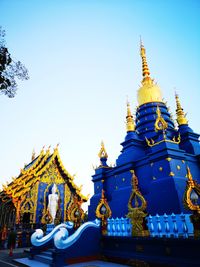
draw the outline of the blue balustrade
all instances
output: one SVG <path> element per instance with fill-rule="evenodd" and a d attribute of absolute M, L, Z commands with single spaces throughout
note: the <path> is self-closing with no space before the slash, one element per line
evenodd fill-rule
<path fill-rule="evenodd" d="M 107 234 L 109 236 L 131 236 L 131 226 L 130 222 L 128 218 L 125 218 L 121 217 L 123 218 L 119 218 L 113 219 L 115 218 L 108 219 Z"/>
<path fill-rule="evenodd" d="M 193 235 L 193 225 L 190 221 L 190 214 L 176 214 L 172 213 L 171 215 L 166 215 L 168 214 L 161 215 L 157 214 L 154 216 L 148 215 L 150 216 L 146 217 L 147 220 L 147 224 L 150 234 L 151 237 L 157 237 L 164 238 L 162 237 L 170 238 L 168 237 L 179 238 L 181 237 L 184 238 L 192 237 Z M 123 218 L 112 218 L 108 219 L 107 234 L 109 236 L 131 236 L 131 232 L 132 226 L 129 219 L 125 218 L 121 217 Z"/>

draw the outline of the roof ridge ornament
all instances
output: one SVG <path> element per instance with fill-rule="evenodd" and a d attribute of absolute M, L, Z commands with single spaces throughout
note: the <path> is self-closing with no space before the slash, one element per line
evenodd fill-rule
<path fill-rule="evenodd" d="M 35 149 L 33 148 L 31 160 L 33 161 L 36 157 Z"/>

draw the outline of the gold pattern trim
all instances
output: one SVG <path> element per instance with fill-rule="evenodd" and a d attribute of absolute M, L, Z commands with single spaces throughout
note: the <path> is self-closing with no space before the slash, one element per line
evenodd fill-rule
<path fill-rule="evenodd" d="M 180 132 L 177 138 L 174 136 L 172 140 L 166 139 L 165 135 L 163 139 L 164 140 L 159 141 L 155 143 L 156 142 L 152 139 L 150 139 L 150 140 L 145 137 L 146 142 L 149 147 L 152 147 L 161 143 L 166 142 L 177 144 L 179 144 L 181 140 Z"/>
<path fill-rule="evenodd" d="M 187 167 L 187 178 L 188 178 L 186 187 L 184 195 L 184 206 L 188 209 L 192 210 L 193 211 L 198 211 L 196 212 L 200 213 L 200 205 L 193 203 L 191 199 L 191 194 L 193 190 L 197 195 L 199 199 L 200 195 L 200 184 L 197 184 L 197 183 L 193 178 L 189 167 Z"/>

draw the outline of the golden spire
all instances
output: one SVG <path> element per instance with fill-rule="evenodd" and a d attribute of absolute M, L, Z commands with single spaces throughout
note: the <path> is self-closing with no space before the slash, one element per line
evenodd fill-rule
<path fill-rule="evenodd" d="M 146 55 L 146 51 L 142 43 L 142 40 L 140 40 L 140 53 L 142 60 L 142 67 L 143 75 L 144 79 L 143 77 L 143 82 L 149 80 L 153 81 L 152 80 L 150 77 L 150 73 L 147 62 Z"/>
<path fill-rule="evenodd" d="M 102 158 L 106 158 L 107 160 L 108 156 L 108 155 L 105 149 L 104 143 L 102 140 L 101 144 L 101 148 L 98 154 L 99 158 L 101 159 Z"/>
<path fill-rule="evenodd" d="M 131 132 L 135 130 L 134 121 L 133 123 L 133 118 L 130 107 L 130 104 L 127 100 L 127 111 L 126 122 L 126 126 L 127 132 Z"/>
<path fill-rule="evenodd" d="M 184 112 L 182 107 L 181 106 L 178 94 L 176 93 L 175 92 L 176 104 L 177 110 L 176 108 L 177 119 L 178 125 L 183 125 L 188 124 L 188 119 L 187 121 L 186 116 Z"/>
<path fill-rule="evenodd" d="M 138 92 L 138 101 L 139 105 L 142 105 L 146 103 L 153 102 L 163 102 L 162 99 L 162 94 L 160 89 L 158 85 L 154 83 L 154 80 L 150 77 L 150 73 L 149 68 L 147 62 L 146 55 L 146 51 L 143 45 L 141 39 L 140 41 L 140 53 L 142 60 L 142 74 L 143 76 L 142 85 L 139 89 Z"/>

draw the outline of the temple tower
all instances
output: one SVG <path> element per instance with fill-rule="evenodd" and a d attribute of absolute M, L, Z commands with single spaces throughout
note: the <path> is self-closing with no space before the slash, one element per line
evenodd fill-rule
<path fill-rule="evenodd" d="M 103 189 L 109 204 L 113 217 L 119 217 L 127 215 L 128 200 L 131 193 L 131 175 L 130 170 L 134 170 L 138 180 L 138 184 L 140 191 L 147 201 L 147 211 L 150 215 L 169 213 L 167 214 L 185 212 L 183 204 L 183 196 L 186 185 L 187 171 L 187 167 L 189 167 L 195 180 L 200 181 L 200 147 L 198 139 L 199 135 L 193 132 L 189 125 L 184 111 L 181 105 L 178 95 L 175 96 L 176 102 L 176 110 L 178 129 L 175 126 L 166 104 L 163 100 L 161 90 L 151 77 L 147 61 L 146 51 L 142 42 L 140 45 L 140 53 L 142 61 L 142 78 L 141 85 L 137 93 L 138 105 L 134 121 L 129 102 L 127 105 L 126 128 L 126 132 L 125 140 L 121 143 L 122 147 L 121 153 L 116 161 L 116 167 L 111 167 L 100 164 L 93 176 L 94 188 L 94 192 L 89 209 L 89 218 L 95 218 L 95 210 L 98 204 Z"/>

